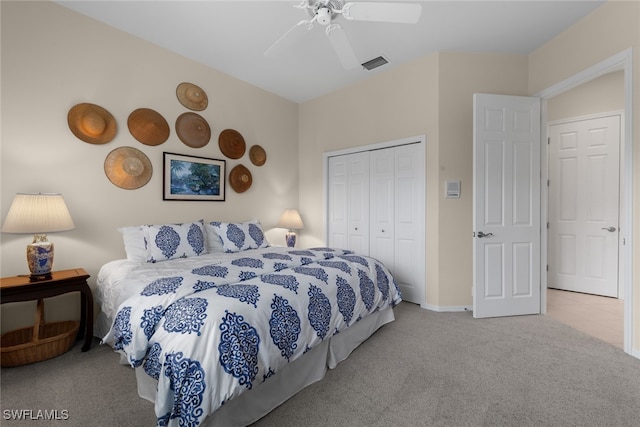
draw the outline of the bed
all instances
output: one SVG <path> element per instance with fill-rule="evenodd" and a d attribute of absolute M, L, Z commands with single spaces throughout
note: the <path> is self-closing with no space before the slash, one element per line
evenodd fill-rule
<path fill-rule="evenodd" d="M 319 380 L 383 325 L 394 320 L 393 309 L 402 299 L 391 273 L 378 260 L 336 248 L 296 249 L 269 245 L 256 220 L 241 223 L 203 222 L 128 227 L 122 229 L 128 258 L 105 263 L 98 275 L 96 297 L 102 308 L 95 327 L 104 342 L 121 354 L 121 361 L 135 368 L 139 396 L 154 402 L 158 426 L 245 426 L 256 421 L 303 388 Z"/>

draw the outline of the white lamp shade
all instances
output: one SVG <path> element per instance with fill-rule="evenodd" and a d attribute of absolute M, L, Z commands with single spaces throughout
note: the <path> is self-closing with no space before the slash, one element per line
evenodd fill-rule
<path fill-rule="evenodd" d="M 277 226 L 281 228 L 285 228 L 293 230 L 298 229 L 303 229 L 304 226 L 299 213 L 296 209 L 286 209 L 283 213 L 280 218 Z"/>
<path fill-rule="evenodd" d="M 67 207 L 61 194 L 57 193 L 18 193 L 15 197 L 3 224 L 1 231 L 5 233 L 18 233 L 41 234 L 71 230 L 75 228 L 73 221 Z"/>

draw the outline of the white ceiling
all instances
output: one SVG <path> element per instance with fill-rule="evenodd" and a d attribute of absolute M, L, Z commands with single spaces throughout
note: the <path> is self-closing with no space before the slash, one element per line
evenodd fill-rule
<path fill-rule="evenodd" d="M 59 4 L 271 92 L 296 102 L 303 102 L 437 51 L 454 51 L 529 54 L 605 2 L 592 0 L 550 1 L 539 0 L 483 1 L 406 1 L 422 4 L 422 16 L 417 24 L 400 24 L 347 21 L 340 15 L 337 20 L 343 27 L 361 63 L 383 55 L 390 63 L 371 71 L 360 68 L 345 71 L 332 49 L 322 27 L 316 25 L 309 31 L 302 31 L 289 40 L 290 44 L 274 58 L 264 56 L 264 52 L 297 22 L 308 18 L 307 12 L 294 7 L 299 1 L 168 1 L 164 0 L 122 1 L 85 0 L 81 1 L 55 1 Z"/>

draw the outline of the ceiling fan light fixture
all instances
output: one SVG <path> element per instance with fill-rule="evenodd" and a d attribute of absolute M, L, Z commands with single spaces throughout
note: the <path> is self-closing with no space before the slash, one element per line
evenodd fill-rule
<path fill-rule="evenodd" d="M 361 64 L 363 68 L 364 68 L 369 71 L 376 68 L 381 66 L 387 64 L 388 62 L 384 57 L 380 56 L 377 57 L 372 59 Z"/>

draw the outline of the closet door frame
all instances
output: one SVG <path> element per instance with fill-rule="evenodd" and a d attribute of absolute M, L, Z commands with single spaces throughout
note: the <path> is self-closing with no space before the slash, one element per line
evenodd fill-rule
<path fill-rule="evenodd" d="M 422 283 L 417 284 L 422 290 L 421 300 L 420 306 L 426 308 L 426 296 L 428 260 L 426 258 L 426 238 L 425 234 L 426 228 L 426 134 L 417 136 L 350 148 L 323 153 L 323 215 L 324 237 L 325 244 L 329 243 L 329 159 L 332 157 L 351 154 L 366 151 L 376 150 L 411 144 L 418 144 L 419 148 L 418 152 L 421 160 L 419 167 L 420 180 L 423 184 L 423 191 L 420 192 L 421 198 L 417 204 L 422 207 L 420 214 L 422 219 L 420 222 L 421 226 L 418 232 L 421 238 L 419 259 L 424 259 L 424 273 L 420 275 Z"/>

